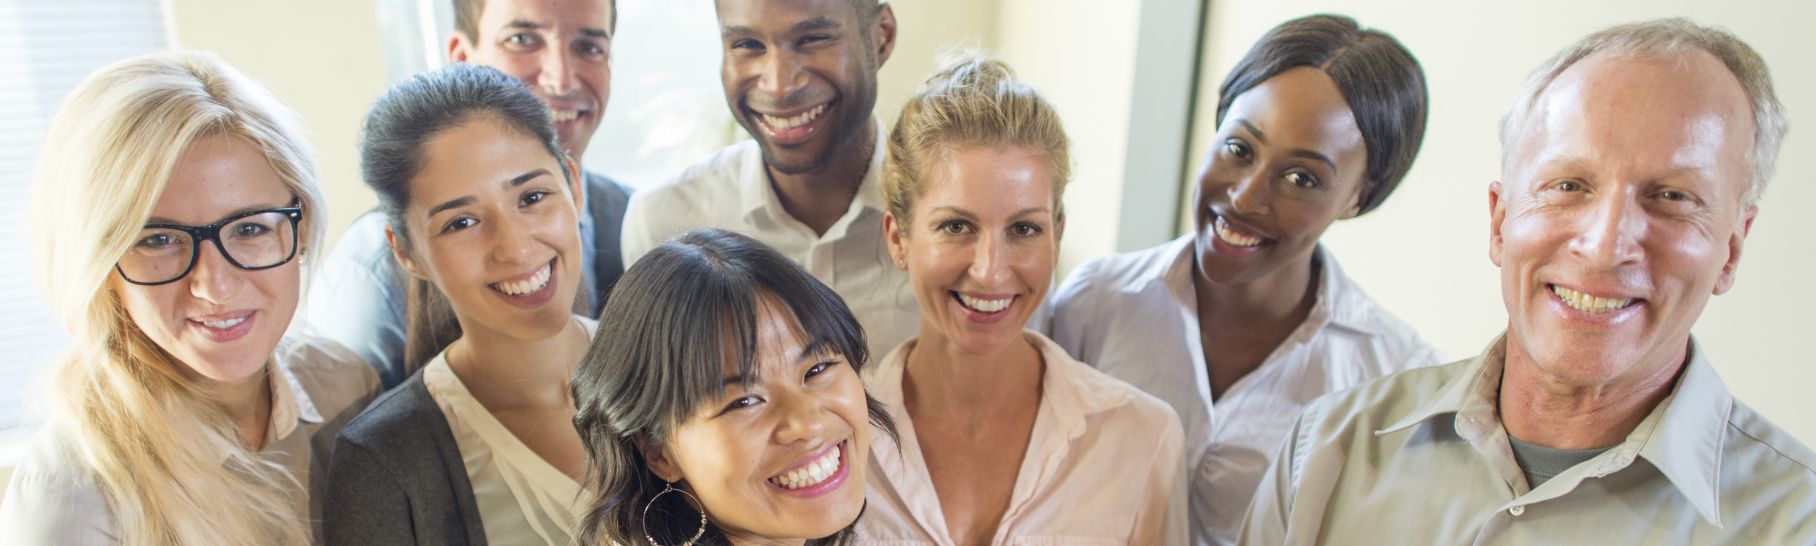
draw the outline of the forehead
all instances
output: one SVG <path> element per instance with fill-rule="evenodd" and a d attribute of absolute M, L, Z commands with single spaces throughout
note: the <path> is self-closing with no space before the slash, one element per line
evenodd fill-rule
<path fill-rule="evenodd" d="M 185 224 L 206 225 L 232 213 L 250 207 L 278 207 L 288 205 L 293 193 L 282 181 L 265 156 L 243 138 L 231 135 L 211 135 L 196 139 L 181 154 L 153 211 L 153 216 Z"/>
<path fill-rule="evenodd" d="M 921 160 L 935 163 L 927 172 L 918 204 L 927 207 L 950 206 L 975 212 L 995 210 L 1012 213 L 1027 209 L 1053 206 L 1055 181 L 1044 157 L 1021 146 L 961 146 L 940 154 L 935 154 Z"/>
<path fill-rule="evenodd" d="M 1587 57 L 1564 71 L 1536 100 L 1521 132 L 1516 164 L 1537 164 L 1564 159 L 1612 168 L 1694 170 L 1744 177 L 1754 136 L 1750 105 L 1736 77 L 1714 56 L 1699 50 L 1664 58 L 1632 58 L 1599 53 Z"/>
<path fill-rule="evenodd" d="M 498 26 L 515 21 L 522 21 L 544 26 L 566 26 L 603 29 L 611 27 L 612 17 L 611 0 L 477 0 L 482 2 L 479 15 L 481 32 L 495 30 Z"/>
<path fill-rule="evenodd" d="M 1348 103 L 1332 78 L 1324 72 L 1311 67 L 1296 67 L 1282 72 L 1245 91 L 1234 99 L 1225 115 L 1224 128 L 1230 130 L 1238 127 L 1237 120 L 1246 121 L 1265 133 L 1270 144 L 1277 140 L 1294 146 L 1318 150 L 1361 146 L 1360 131 Z"/>
<path fill-rule="evenodd" d="M 716 6 L 721 27 L 726 29 L 739 28 L 769 32 L 786 30 L 801 22 L 822 18 L 841 23 L 855 22 L 857 12 L 852 0 L 716 0 Z"/>
<path fill-rule="evenodd" d="M 418 173 L 411 181 L 411 208 L 431 207 L 455 196 L 490 193 L 503 188 L 502 184 L 519 175 L 540 168 L 549 170 L 555 181 L 561 178 L 559 165 L 549 151 L 536 139 L 514 128 L 492 115 L 481 114 L 436 133 L 423 143 Z"/>
<path fill-rule="evenodd" d="M 758 297 L 755 315 L 755 352 L 752 356 L 751 369 L 746 370 L 735 354 L 727 354 L 723 366 L 723 371 L 728 377 L 754 372 L 756 376 L 786 378 L 792 374 L 780 373 L 803 357 L 808 339 L 804 330 L 795 318 L 791 309 L 776 296 L 765 293 Z M 735 352 L 736 342 L 729 342 L 725 346 Z"/>

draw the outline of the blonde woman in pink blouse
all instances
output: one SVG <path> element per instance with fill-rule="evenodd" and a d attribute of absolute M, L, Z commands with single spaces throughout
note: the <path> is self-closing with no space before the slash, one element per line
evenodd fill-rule
<path fill-rule="evenodd" d="M 858 544 L 1182 544 L 1185 539 L 1185 500 L 1181 481 L 1182 431 L 1175 413 L 1159 400 L 1073 359 L 1052 341 L 1024 327 L 1049 290 L 1065 222 L 1061 196 L 1070 173 L 1067 140 L 1055 111 L 1033 88 L 1016 80 L 1007 64 L 974 56 L 956 58 L 929 80 L 904 109 L 889 139 L 883 190 L 888 207 L 883 227 L 895 266 L 907 271 L 921 311 L 919 336 L 902 344 L 865 374 L 871 394 L 887 406 L 900 431 L 899 443 L 875 435 L 865 516 L 858 522 Z"/>

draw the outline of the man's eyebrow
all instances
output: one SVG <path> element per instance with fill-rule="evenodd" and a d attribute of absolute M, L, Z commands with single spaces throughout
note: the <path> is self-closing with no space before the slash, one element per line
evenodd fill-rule
<path fill-rule="evenodd" d="M 842 27 L 841 23 L 833 19 L 823 16 L 817 16 L 797 23 L 791 28 L 795 33 L 799 33 L 817 30 L 835 30 Z"/>
<path fill-rule="evenodd" d="M 522 19 L 513 19 L 505 24 L 503 28 L 536 29 L 544 28 L 544 25 L 533 21 Z"/>
<path fill-rule="evenodd" d="M 592 27 L 584 27 L 579 31 L 584 36 L 609 40 L 611 37 L 610 33 L 604 29 Z"/>

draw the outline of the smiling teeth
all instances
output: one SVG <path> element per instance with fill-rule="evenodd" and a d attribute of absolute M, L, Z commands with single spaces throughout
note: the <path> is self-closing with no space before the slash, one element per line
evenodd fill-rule
<path fill-rule="evenodd" d="M 822 104 L 802 114 L 788 118 L 782 118 L 766 114 L 760 114 L 765 123 L 776 130 L 787 130 L 806 125 L 811 122 L 826 110 L 826 104 Z"/>
<path fill-rule="evenodd" d="M 993 313 L 1001 311 L 1009 306 L 1012 302 L 1014 298 L 1007 298 L 996 300 L 990 300 L 977 298 L 961 294 L 957 294 L 963 305 L 974 310 L 985 313 Z"/>
<path fill-rule="evenodd" d="M 1623 308 L 1633 303 L 1633 299 L 1622 299 L 1606 298 L 1588 295 L 1562 286 L 1553 285 L 1552 290 L 1562 301 L 1572 308 L 1591 314 L 1600 314 Z"/>
<path fill-rule="evenodd" d="M 1242 247 L 1251 247 L 1259 245 L 1263 240 L 1262 238 L 1241 233 L 1226 222 L 1222 216 L 1218 216 L 1214 222 L 1214 231 L 1218 238 L 1233 246 Z"/>
<path fill-rule="evenodd" d="M 245 321 L 247 317 L 240 317 L 221 321 L 197 321 L 207 327 L 214 329 L 226 329 L 237 325 Z"/>
<path fill-rule="evenodd" d="M 770 478 L 770 482 L 785 489 L 794 490 L 818 485 L 833 476 L 840 466 L 841 454 L 842 449 L 836 448 L 828 450 L 827 454 L 811 463 L 782 475 Z"/>
<path fill-rule="evenodd" d="M 556 110 L 552 110 L 552 121 L 557 123 L 569 121 L 576 119 L 579 115 L 579 111 Z"/>
<path fill-rule="evenodd" d="M 530 278 L 520 281 L 495 283 L 492 285 L 495 289 L 508 295 L 519 296 L 535 293 L 546 286 L 551 276 L 552 266 L 546 265 L 541 270 Z"/>

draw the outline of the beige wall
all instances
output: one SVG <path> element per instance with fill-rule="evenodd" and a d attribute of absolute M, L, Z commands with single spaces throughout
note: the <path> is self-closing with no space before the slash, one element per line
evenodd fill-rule
<path fill-rule="evenodd" d="M 1816 285 L 1807 280 L 1816 263 L 1809 237 L 1816 232 L 1816 217 L 1799 209 L 1816 197 L 1816 72 L 1808 68 L 1816 37 L 1805 24 L 1816 19 L 1816 7 L 1804 2 L 1744 0 L 1730 2 L 1634 0 L 1594 2 L 1551 0 L 1511 3 L 1464 3 L 1439 0 L 1272 0 L 1211 3 L 1192 159 L 1194 171 L 1212 132 L 1216 87 L 1228 70 L 1265 30 L 1292 17 L 1324 11 L 1346 14 L 1397 35 L 1424 63 L 1432 95 L 1430 122 L 1421 156 L 1403 185 L 1382 208 L 1360 219 L 1338 223 L 1323 237 L 1346 269 L 1373 296 L 1454 357 L 1476 354 L 1506 324 L 1497 271 L 1487 257 L 1487 184 L 1499 174 L 1497 120 L 1530 69 L 1578 37 L 1610 24 L 1663 16 L 1687 16 L 1700 23 L 1725 26 L 1749 42 L 1767 61 L 1793 121 L 1776 177 L 1766 195 L 1746 246 L 1736 289 L 1713 299 L 1694 330 L 1733 393 L 1807 443 L 1816 443 L 1816 418 L 1806 397 L 1816 373 L 1796 347 L 1799 340 L 1816 333 L 1816 322 L 1806 311 L 1816 307 Z"/>
<path fill-rule="evenodd" d="M 1069 135 L 1074 163 L 1073 178 L 1065 197 L 1068 224 L 1062 241 L 1061 274 L 1082 261 L 1116 251 L 1118 216 L 1122 206 L 1124 164 L 1131 109 L 1140 1 L 1106 2 L 1099 0 L 999 0 L 998 52 L 1018 71 L 1018 75 L 1039 88 L 1060 113 Z"/>
<path fill-rule="evenodd" d="M 316 152 L 319 170 L 329 203 L 329 241 L 335 240 L 347 224 L 377 201 L 360 180 L 356 142 L 358 127 L 366 109 L 386 86 L 374 0 L 165 0 L 170 20 L 167 29 L 175 47 L 212 50 L 243 71 L 266 84 L 301 117 Z"/>

